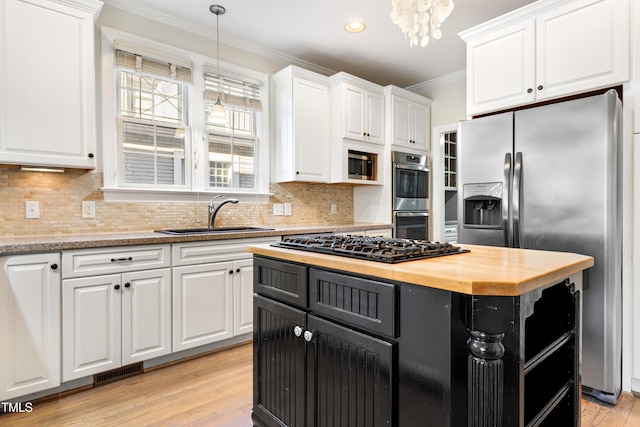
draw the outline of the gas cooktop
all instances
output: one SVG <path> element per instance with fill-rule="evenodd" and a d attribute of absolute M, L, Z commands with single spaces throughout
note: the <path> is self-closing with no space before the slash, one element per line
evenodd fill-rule
<path fill-rule="evenodd" d="M 352 235 L 298 235 L 294 236 L 286 236 L 280 241 L 270 246 L 308 251 L 389 263 L 396 263 L 406 261 L 465 253 L 470 251 L 460 247 L 445 243 L 420 240 Z"/>

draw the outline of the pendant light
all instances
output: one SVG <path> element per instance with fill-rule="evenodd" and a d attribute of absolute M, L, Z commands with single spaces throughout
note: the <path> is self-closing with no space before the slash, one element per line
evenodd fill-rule
<path fill-rule="evenodd" d="M 228 122 L 224 106 L 221 102 L 220 97 L 221 83 L 218 88 L 218 96 L 216 101 L 210 108 L 208 112 L 209 122 L 219 126 L 228 127 Z M 210 5 L 210 12 L 216 15 L 216 25 L 217 67 L 217 75 L 220 82 L 221 82 L 220 69 L 219 62 L 220 64 L 219 43 L 219 16 L 224 14 L 226 10 L 222 5 Z"/>

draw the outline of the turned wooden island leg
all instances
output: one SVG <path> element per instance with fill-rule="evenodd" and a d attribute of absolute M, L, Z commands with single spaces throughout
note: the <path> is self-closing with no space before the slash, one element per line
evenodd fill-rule
<path fill-rule="evenodd" d="M 502 422 L 504 391 L 504 364 L 502 358 L 505 352 L 504 346 L 501 341 L 505 334 L 488 334 L 478 331 L 468 330 L 470 337 L 467 342 L 467 347 L 469 351 L 468 362 L 468 427 L 502 427 Z"/>

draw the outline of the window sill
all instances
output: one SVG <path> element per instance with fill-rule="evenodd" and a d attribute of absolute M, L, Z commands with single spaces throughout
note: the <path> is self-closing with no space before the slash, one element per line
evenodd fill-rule
<path fill-rule="evenodd" d="M 236 198 L 241 202 L 246 203 L 268 203 L 272 193 L 221 191 L 203 191 L 199 192 L 188 190 L 154 190 L 135 188 L 115 188 L 101 187 L 103 193 L 105 202 L 160 202 L 164 203 L 187 202 L 208 202 L 214 195 L 221 195 Z"/>

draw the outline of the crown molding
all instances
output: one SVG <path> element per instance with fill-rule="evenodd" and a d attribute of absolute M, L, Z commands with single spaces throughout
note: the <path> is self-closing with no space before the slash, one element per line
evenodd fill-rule
<path fill-rule="evenodd" d="M 466 70 L 461 70 L 456 72 L 455 72 L 442 76 L 420 83 L 407 87 L 405 89 L 413 92 L 417 92 L 425 89 L 429 89 L 440 86 L 456 82 L 462 80 L 466 80 Z"/>
<path fill-rule="evenodd" d="M 51 0 L 52 2 L 57 3 L 64 6 L 68 6 L 78 10 L 81 10 L 94 16 L 94 20 L 96 19 L 99 12 L 103 6 L 103 2 L 96 0 Z"/>
<path fill-rule="evenodd" d="M 576 0 L 539 0 L 520 8 L 458 33 L 459 37 L 466 42 L 482 36 L 488 33 L 507 27 L 516 23 L 535 18 L 538 15 L 547 10 L 558 7 Z"/>

